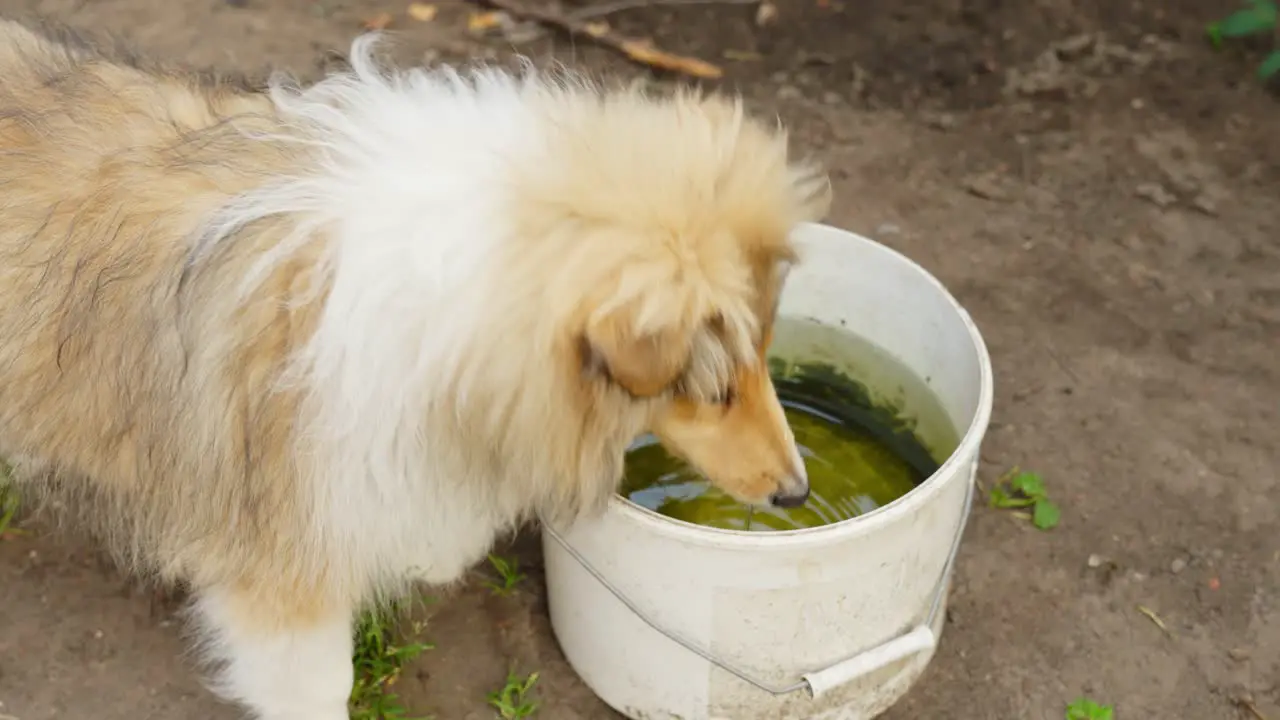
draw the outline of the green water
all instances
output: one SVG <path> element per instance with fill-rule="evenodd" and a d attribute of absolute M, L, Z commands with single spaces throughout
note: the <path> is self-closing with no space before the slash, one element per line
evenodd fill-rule
<path fill-rule="evenodd" d="M 806 466 L 811 488 L 810 498 L 801 508 L 751 508 L 734 501 L 682 461 L 672 456 L 648 436 L 629 452 L 621 494 L 643 507 L 682 521 L 724 529 L 762 531 L 796 530 L 830 524 L 862 515 L 901 497 L 933 474 L 958 445 L 958 434 L 925 379 L 917 378 L 887 353 L 850 333 L 801 320 L 784 319 L 777 328 L 769 367 Z M 867 378 L 875 384 L 864 384 L 853 378 Z"/>

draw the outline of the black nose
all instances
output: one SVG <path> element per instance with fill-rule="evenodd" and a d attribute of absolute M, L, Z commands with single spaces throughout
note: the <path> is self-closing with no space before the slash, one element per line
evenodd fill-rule
<path fill-rule="evenodd" d="M 792 494 L 778 493 L 771 495 L 769 499 L 771 504 L 777 507 L 784 508 L 795 508 L 804 505 L 808 498 L 810 493 L 807 485 L 803 492 L 798 494 Z"/>

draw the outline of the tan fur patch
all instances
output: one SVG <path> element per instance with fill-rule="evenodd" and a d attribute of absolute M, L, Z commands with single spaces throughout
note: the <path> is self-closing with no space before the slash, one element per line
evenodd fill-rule
<path fill-rule="evenodd" d="M 270 130 L 278 126 L 267 99 L 233 88 L 151 73 L 113 63 L 85 49 L 65 50 L 8 21 L 0 23 L 0 244 L 0 454 L 28 458 L 30 488 L 79 500 L 83 518 L 129 564 L 168 579 L 183 577 L 199 585 L 271 578 L 294 595 L 312 596 L 323 574 L 323 553 L 298 545 L 308 520 L 298 487 L 296 460 L 287 448 L 299 409 L 296 393 L 274 391 L 289 353 L 310 335 L 318 305 L 284 306 L 312 278 L 314 256 L 283 266 L 246 303 L 236 304 L 228 292 L 263 250 L 288 228 L 263 226 L 199 266 L 190 265 L 191 237 L 209 210 L 272 174 L 287 172 L 301 160 L 296 151 L 245 139 L 240 129 Z"/>

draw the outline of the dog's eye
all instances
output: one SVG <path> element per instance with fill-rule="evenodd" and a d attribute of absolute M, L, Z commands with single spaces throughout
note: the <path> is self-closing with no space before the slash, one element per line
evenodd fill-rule
<path fill-rule="evenodd" d="M 686 382 L 682 380 L 672 386 L 673 395 L 688 400 L 704 404 L 721 406 L 727 408 L 731 407 L 737 402 L 737 393 L 733 387 L 722 388 L 713 395 L 693 392 Z"/>

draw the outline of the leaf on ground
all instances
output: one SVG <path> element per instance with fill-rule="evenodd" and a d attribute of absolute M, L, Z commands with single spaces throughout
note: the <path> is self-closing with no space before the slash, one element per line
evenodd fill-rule
<path fill-rule="evenodd" d="M 1046 499 L 1040 499 L 1035 502 L 1033 510 L 1032 519 L 1033 524 L 1038 528 L 1042 530 L 1049 530 L 1059 525 L 1061 512 L 1057 505 Z"/>
<path fill-rule="evenodd" d="M 388 12 L 381 12 L 371 17 L 367 18 L 362 22 L 362 26 L 367 30 L 374 31 L 383 30 L 389 27 L 393 23 L 394 18 L 392 14 Z"/>
<path fill-rule="evenodd" d="M 1036 498 L 1046 496 L 1046 490 L 1043 479 L 1037 473 L 1027 472 L 1021 472 L 1014 477 L 1010 482 L 1010 486 L 1027 497 Z"/>
<path fill-rule="evenodd" d="M 610 30 L 609 24 L 605 21 L 597 21 L 587 22 L 583 26 L 585 33 L 593 37 L 601 37 L 607 34 Z"/>
<path fill-rule="evenodd" d="M 1068 705 L 1066 712 L 1066 720 L 1113 720 L 1114 714 L 1111 706 L 1104 706 L 1085 698 L 1079 698 Z"/>
<path fill-rule="evenodd" d="M 438 11 L 438 7 L 432 4 L 420 2 L 412 2 L 407 9 L 407 14 L 413 19 L 420 22 L 429 22 L 435 19 Z"/>
<path fill-rule="evenodd" d="M 473 13 L 468 17 L 468 30 L 473 33 L 481 33 L 501 25 L 504 21 L 506 16 L 504 12 L 497 11 Z"/>
<path fill-rule="evenodd" d="M 1276 9 L 1274 5 L 1270 6 L 1261 5 L 1235 12 L 1220 22 L 1217 26 L 1217 32 L 1223 37 L 1242 37 L 1271 31 L 1275 27 L 1276 17 Z"/>
<path fill-rule="evenodd" d="M 1272 51 L 1263 61 L 1258 69 L 1258 75 L 1261 80 L 1266 81 L 1270 79 L 1278 73 L 1280 73 L 1280 49 Z"/>

